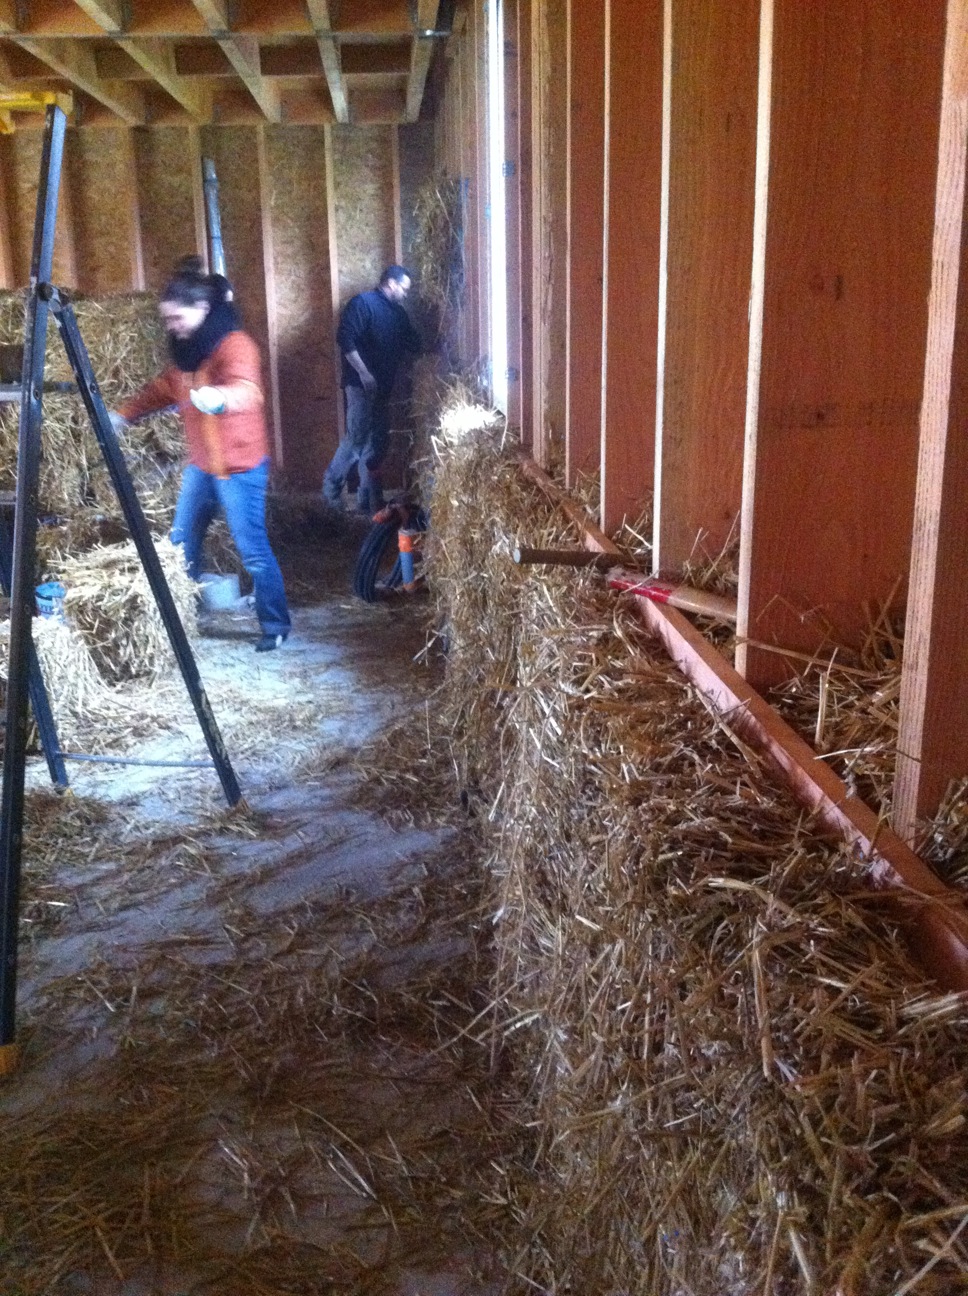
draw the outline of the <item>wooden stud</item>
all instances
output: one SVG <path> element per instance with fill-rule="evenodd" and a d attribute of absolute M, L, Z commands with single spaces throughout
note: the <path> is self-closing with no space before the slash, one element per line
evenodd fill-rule
<path fill-rule="evenodd" d="M 505 138 L 504 142 L 506 262 L 508 424 L 520 432 L 522 426 L 521 371 L 522 332 L 521 217 L 520 136 L 518 45 L 519 8 L 520 0 L 504 0 L 503 9 L 504 33 L 504 52 Z"/>
<path fill-rule="evenodd" d="M 0 137 L 0 288 L 11 291 L 17 286 L 13 258 L 13 250 L 11 236 L 11 213 L 12 207 L 8 174 L 8 154 L 12 143 L 11 136 Z"/>
<path fill-rule="evenodd" d="M 566 481 L 573 487 L 580 474 L 599 471 L 601 452 L 603 336 L 605 157 L 605 7 L 576 0 L 568 0 L 567 75 L 568 113 L 568 147 L 566 176 L 567 248 L 566 294 L 567 308 L 566 345 Z"/>
<path fill-rule="evenodd" d="M 394 262 L 399 265 L 403 260 L 402 216 L 401 207 L 400 154 L 399 126 L 392 126 L 391 131 L 392 202 L 393 215 Z"/>
<path fill-rule="evenodd" d="M 197 126 L 189 126 L 187 130 L 189 151 L 192 161 L 191 170 L 196 254 L 202 258 L 208 272 L 210 271 L 204 187 L 204 180 L 202 169 L 201 132 Z"/>
<path fill-rule="evenodd" d="M 567 47 L 567 0 L 545 0 L 533 10 L 537 22 L 533 27 L 534 73 L 532 151 L 534 174 L 534 199 L 533 240 L 535 313 L 533 329 L 534 451 L 539 462 L 546 467 L 559 466 L 564 458 L 567 306 L 567 229 L 566 206 L 560 199 L 566 191 L 568 144 Z"/>
<path fill-rule="evenodd" d="M 601 513 L 603 529 L 613 534 L 627 517 L 631 521 L 641 514 L 653 487 L 657 390 L 658 320 L 660 267 L 663 40 L 663 0 L 607 0 L 606 79 L 607 120 L 605 194 L 604 375 L 601 444 Z"/>
<path fill-rule="evenodd" d="M 968 219 L 968 0 L 948 0 L 941 122 L 936 191 L 934 241 L 916 499 L 900 705 L 897 773 L 893 804 L 894 827 L 904 836 L 913 840 L 920 819 L 935 812 L 952 779 L 968 776 L 968 671 L 965 664 L 968 639 L 968 528 L 965 521 L 965 502 L 968 497 L 968 397 L 968 268 L 963 255 Z"/>
<path fill-rule="evenodd" d="M 943 34 L 942 8 L 913 0 L 855 0 L 834 10 L 793 0 L 762 0 L 758 155 L 740 569 L 740 637 L 810 652 L 830 641 L 858 645 L 868 628 L 864 604 L 884 602 L 907 572 L 912 530 L 918 423 L 925 349 Z M 765 689 L 787 673 L 782 656 L 743 644 L 736 660 L 752 684 Z"/>
<path fill-rule="evenodd" d="M 335 325 L 338 320 L 341 307 L 335 191 L 335 180 L 332 127 L 325 126 L 325 179 L 327 224 L 329 243 L 329 260 L 332 318 Z M 337 394 L 337 414 L 338 440 L 342 441 L 345 434 L 345 411 L 342 392 L 342 359 L 334 337 L 331 342 L 334 368 L 335 384 L 334 389 Z"/>
<path fill-rule="evenodd" d="M 256 127 L 256 144 L 258 160 L 258 180 L 259 186 L 266 310 L 269 370 L 269 388 L 273 428 L 274 466 L 281 471 L 285 468 L 283 433 L 279 385 L 279 339 L 278 306 L 271 213 L 272 201 L 272 180 L 268 163 L 264 124 Z"/>
<path fill-rule="evenodd" d="M 533 278 L 534 269 L 533 235 L 532 94 L 533 58 L 532 47 L 533 0 L 517 0 L 516 62 L 517 66 L 516 100 L 517 116 L 514 151 L 510 154 L 515 163 L 518 204 L 517 240 L 518 254 L 518 338 L 517 359 L 519 370 L 518 386 L 522 445 L 533 450 L 534 425 L 533 374 L 532 366 L 534 305 Z"/>
<path fill-rule="evenodd" d="M 748 348 L 748 314 L 751 276 L 756 139 L 758 33 L 760 0 L 675 0 L 669 5 L 671 58 L 676 69 L 669 88 L 668 187 L 663 242 L 665 249 L 661 365 L 653 558 L 657 570 L 677 574 L 689 557 L 717 556 L 733 534 L 741 507 Z"/>
<path fill-rule="evenodd" d="M 131 238 L 130 236 L 131 259 L 131 288 L 133 292 L 144 292 L 146 288 L 145 269 L 137 161 L 133 131 L 129 129 L 124 132 L 124 144 L 127 163 Z"/>

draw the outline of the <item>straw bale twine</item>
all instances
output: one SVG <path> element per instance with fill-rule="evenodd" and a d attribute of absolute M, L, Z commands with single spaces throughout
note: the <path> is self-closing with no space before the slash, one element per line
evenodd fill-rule
<path fill-rule="evenodd" d="M 475 794 L 494 892 L 496 958 L 493 1047 L 518 1098 L 523 1153 L 499 1169 L 515 1222 L 506 1232 L 508 1254 L 526 1289 L 559 1292 L 744 1296 L 748 1293 L 957 1291 L 968 1289 L 968 1045 L 968 1003 L 933 992 L 910 961 L 857 859 L 814 834 L 811 824 L 644 634 L 630 601 L 608 595 L 593 572 L 515 570 L 506 556 L 521 528 L 548 535 L 557 525 L 521 484 L 493 431 L 437 443 L 430 568 L 448 651 L 448 677 L 435 712 L 458 753 L 451 765 Z"/>
<path fill-rule="evenodd" d="M 62 558 L 55 573 L 65 586 L 65 613 L 88 647 L 93 660 L 104 679 L 113 682 L 136 679 L 153 680 L 168 672 L 174 660 L 166 632 L 139 555 L 132 540 L 119 544 L 95 548 L 81 555 Z M 194 635 L 197 587 L 185 570 L 183 550 L 165 538 L 155 537 L 155 548 L 182 622 L 190 637 Z"/>

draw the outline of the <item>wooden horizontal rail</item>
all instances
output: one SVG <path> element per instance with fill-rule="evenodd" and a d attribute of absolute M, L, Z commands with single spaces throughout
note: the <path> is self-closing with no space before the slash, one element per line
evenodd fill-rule
<path fill-rule="evenodd" d="M 864 802 L 851 794 L 847 786 L 688 620 L 673 607 L 637 596 L 637 607 L 649 629 L 662 640 L 669 654 L 681 671 L 715 706 L 732 733 L 755 750 L 787 781 L 796 798 L 815 813 L 823 828 L 855 846 L 868 863 L 873 884 L 897 895 L 896 915 L 907 934 L 912 950 L 929 974 L 945 990 L 968 991 L 968 915 L 963 894 L 946 885 Z M 521 456 L 521 469 L 578 527 L 587 548 L 600 553 L 619 553 L 616 545 L 598 528 L 582 505 L 570 497 L 533 461 Z"/>

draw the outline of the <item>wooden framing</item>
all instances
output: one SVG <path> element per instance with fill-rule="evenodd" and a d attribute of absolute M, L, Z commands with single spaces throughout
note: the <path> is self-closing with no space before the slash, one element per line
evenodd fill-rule
<path fill-rule="evenodd" d="M 520 431 L 522 424 L 522 272 L 522 243 L 521 236 L 522 180 L 518 160 L 520 156 L 520 137 L 519 8 L 520 0 L 504 0 L 504 83 L 506 131 L 503 154 L 504 158 L 507 308 L 507 381 L 508 403 L 507 416 L 509 426 Z"/>
<path fill-rule="evenodd" d="M 517 358 L 519 373 L 517 384 L 521 440 L 523 445 L 533 451 L 534 425 L 534 385 L 533 362 L 534 334 L 534 255 L 533 251 L 534 187 L 532 148 L 533 44 L 533 13 L 535 0 L 516 0 L 517 19 L 515 68 L 517 73 L 515 94 L 517 107 L 515 139 L 507 155 L 516 168 L 518 276 L 516 310 L 518 335 Z"/>
<path fill-rule="evenodd" d="M 336 120 L 340 122 L 347 122 L 349 118 L 348 102 L 338 48 L 333 37 L 331 19 L 328 0 L 306 0 L 307 6 L 317 37 L 323 69 Z"/>
<path fill-rule="evenodd" d="M 748 354 L 748 308 L 751 278 L 756 137 L 757 57 L 760 0 L 676 0 L 669 6 L 666 137 L 663 280 L 653 562 L 656 570 L 679 572 L 688 558 L 719 554 L 736 530 L 741 505 Z"/>
<path fill-rule="evenodd" d="M 898 894 L 897 917 L 907 929 L 915 954 L 944 990 L 968 991 L 968 916 L 963 895 L 949 887 L 861 802 L 809 747 L 723 658 L 716 648 L 675 608 L 641 597 L 635 602 L 650 631 L 660 638 L 675 663 L 717 709 L 727 729 L 764 756 L 773 769 L 786 780 L 794 796 L 814 813 L 822 829 L 851 843 L 867 862 L 873 884 Z M 556 502 L 577 526 L 587 549 L 619 555 L 620 551 L 592 521 L 584 507 L 566 495 L 533 461 L 522 459 L 522 471 Z"/>
<path fill-rule="evenodd" d="M 603 321 L 605 218 L 605 6 L 577 0 L 567 0 L 567 60 L 568 146 L 566 170 L 567 248 L 566 273 L 566 373 L 565 452 L 567 484 L 573 486 L 581 473 L 597 472 L 600 465 L 602 414 Z"/>
<path fill-rule="evenodd" d="M 926 330 L 943 33 L 940 7 L 900 0 L 886 8 L 877 0 L 853 0 L 835 11 L 793 0 L 763 0 L 756 205 L 738 623 L 739 636 L 811 652 L 830 642 L 858 644 L 866 631 L 865 604 L 885 603 L 906 575 L 911 540 L 917 436 Z M 738 659 L 741 671 L 758 687 L 767 687 L 786 672 L 782 657 L 743 644 Z"/>
<path fill-rule="evenodd" d="M 603 530 L 614 534 L 626 517 L 634 521 L 642 512 L 653 489 L 657 392 L 658 311 L 660 273 L 663 0 L 608 0 L 605 9 L 605 84 L 607 128 L 605 138 L 605 264 L 600 506 Z"/>
<path fill-rule="evenodd" d="M 332 320 L 336 325 L 341 307 L 336 214 L 332 128 L 328 126 L 324 128 L 325 180 L 329 250 L 329 260 Z M 345 410 L 342 395 L 342 359 L 334 337 L 332 348 L 335 384 L 334 389 L 337 394 L 337 418 L 338 440 L 342 440 L 345 433 Z"/>
<path fill-rule="evenodd" d="M 965 667 L 968 638 L 968 525 L 964 514 L 968 497 L 968 399 L 968 270 L 963 253 L 968 226 L 966 179 L 968 175 L 968 0 L 948 0 L 933 261 L 912 554 L 905 637 L 894 811 L 894 824 L 904 837 L 915 838 L 918 820 L 936 810 L 951 780 L 968 774 L 968 672 Z"/>
<path fill-rule="evenodd" d="M 285 468 L 285 459 L 279 376 L 279 337 L 278 304 L 274 258 L 274 245 L 271 215 L 272 205 L 272 180 L 269 168 L 266 149 L 265 126 L 255 127 L 260 203 L 263 267 L 265 290 L 269 380 L 274 454 L 274 467 L 283 472 Z"/>

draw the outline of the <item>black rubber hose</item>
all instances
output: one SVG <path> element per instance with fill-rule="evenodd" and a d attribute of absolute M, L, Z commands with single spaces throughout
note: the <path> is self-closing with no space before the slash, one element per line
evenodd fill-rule
<path fill-rule="evenodd" d="M 391 548 L 396 551 L 399 525 L 397 519 L 375 524 L 371 527 L 362 544 L 354 570 L 353 591 L 356 596 L 369 603 L 376 601 L 377 597 L 376 583 L 379 572 Z M 399 557 L 384 584 L 388 587 L 395 587 L 401 580 Z"/>

